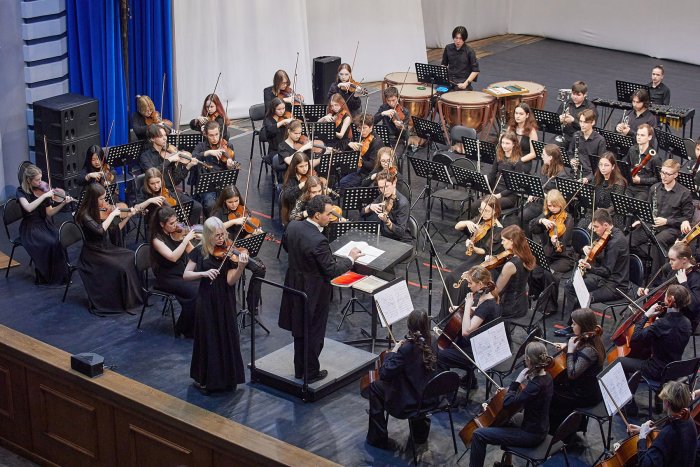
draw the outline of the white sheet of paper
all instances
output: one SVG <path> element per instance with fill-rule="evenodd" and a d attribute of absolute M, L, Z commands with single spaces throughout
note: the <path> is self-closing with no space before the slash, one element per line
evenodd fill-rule
<path fill-rule="evenodd" d="M 361 264 L 368 264 L 383 254 L 385 251 L 369 245 L 365 242 L 350 241 L 334 252 L 335 255 L 347 257 L 353 247 L 357 247 L 364 254 L 355 261 Z"/>
<path fill-rule="evenodd" d="M 375 289 L 376 289 L 388 283 L 388 281 L 379 278 L 375 276 L 370 275 L 352 284 L 351 287 L 358 290 L 362 291 L 366 293 L 373 293 Z"/>
<path fill-rule="evenodd" d="M 508 341 L 504 323 L 500 322 L 494 326 L 469 337 L 475 362 L 483 371 L 487 371 L 495 366 L 511 357 L 512 353 Z"/>
<path fill-rule="evenodd" d="M 573 284 L 579 303 L 580 308 L 586 308 L 590 306 L 590 294 L 586 286 L 582 275 L 580 269 L 576 268 L 573 278 Z"/>
<path fill-rule="evenodd" d="M 404 280 L 376 293 L 374 297 L 377 307 L 382 311 L 379 314 L 381 325 L 386 327 L 395 323 L 402 319 L 406 318 L 414 309 L 406 281 Z"/>
<path fill-rule="evenodd" d="M 608 415 L 612 415 L 617 411 L 615 404 L 620 408 L 624 407 L 633 397 L 631 392 L 621 363 L 618 360 L 612 367 L 606 370 L 605 374 L 598 377 L 598 381 Z M 611 395 L 615 403 L 614 405 L 610 397 Z"/>

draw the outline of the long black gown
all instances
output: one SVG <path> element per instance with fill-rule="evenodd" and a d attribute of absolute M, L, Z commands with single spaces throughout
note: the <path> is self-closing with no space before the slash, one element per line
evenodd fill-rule
<path fill-rule="evenodd" d="M 116 246 L 111 242 L 109 233 L 103 229 L 101 223 L 87 215 L 80 221 L 85 237 L 85 242 L 79 258 L 78 269 L 89 298 L 91 311 L 97 314 L 109 314 L 129 312 L 143 304 L 139 276 L 134 264 L 134 255 L 133 251 Z"/>
<path fill-rule="evenodd" d="M 22 209 L 23 217 L 19 230 L 20 237 L 22 244 L 34 262 L 37 284 L 61 284 L 66 282 L 68 277 L 68 271 L 64 249 L 60 246 L 58 231 L 51 217 L 47 216 L 46 209 L 52 202 L 48 199 L 31 212 Z M 27 193 L 21 187 L 16 190 L 16 199 L 24 198 L 30 203 L 38 198 L 32 193 Z"/>
<path fill-rule="evenodd" d="M 246 382 L 240 347 L 238 329 L 236 321 L 236 300 L 234 287 L 228 285 L 226 281 L 227 272 L 234 266 L 230 260 L 225 260 L 218 277 L 213 282 L 206 278 L 200 278 L 195 317 L 193 355 L 191 363 L 190 376 L 200 385 L 208 391 L 235 390 L 237 384 Z M 195 272 L 219 268 L 222 262 L 211 256 L 204 257 L 201 244 L 189 254 L 189 260 L 196 264 Z"/>
<path fill-rule="evenodd" d="M 195 312 L 198 290 L 198 284 L 193 281 L 185 281 L 182 276 L 187 264 L 187 255 L 184 254 L 174 263 L 161 255 L 156 249 L 152 248 L 152 266 L 155 277 L 155 286 L 159 289 L 172 294 L 176 297 L 181 307 L 181 312 L 176 324 L 175 331 L 189 338 L 193 338 Z M 170 236 L 158 234 L 157 238 L 173 251 L 182 243 L 174 240 Z"/>

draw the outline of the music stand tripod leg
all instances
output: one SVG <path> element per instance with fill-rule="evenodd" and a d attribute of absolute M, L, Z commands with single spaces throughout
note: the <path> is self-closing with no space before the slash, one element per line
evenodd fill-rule
<path fill-rule="evenodd" d="M 240 316 L 241 319 L 239 328 L 239 332 L 243 331 L 248 325 L 246 325 L 246 315 L 250 316 L 251 321 L 249 326 L 255 326 L 256 324 L 259 326 L 269 335 L 270 333 L 269 329 L 257 318 L 256 313 L 254 313 L 250 310 L 246 306 L 237 313 L 237 316 Z M 247 305 L 246 296 L 247 291 L 246 284 L 246 274 L 241 275 L 241 293 L 243 302 Z"/>

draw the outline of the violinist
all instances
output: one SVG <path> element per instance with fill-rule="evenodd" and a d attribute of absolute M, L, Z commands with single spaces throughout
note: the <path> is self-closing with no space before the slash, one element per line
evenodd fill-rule
<path fill-rule="evenodd" d="M 305 135 L 302 135 L 302 122 L 295 120 L 287 125 L 286 138 L 278 144 L 277 154 L 273 159 L 273 167 L 280 179 L 284 180 L 284 175 L 291 163 L 293 155 L 298 152 L 303 152 L 310 156 L 312 148 L 314 147 L 315 142 L 311 143 Z M 320 162 L 320 158 L 314 158 L 313 165 L 315 168 Z"/>
<path fill-rule="evenodd" d="M 64 249 L 59 240 L 59 233 L 53 222 L 53 216 L 72 200 L 69 195 L 57 204 L 53 200 L 56 192 L 41 180 L 42 172 L 36 165 L 28 165 L 23 172 L 21 185 L 16 192 L 16 197 L 22 209 L 22 219 L 19 230 L 20 241 L 35 264 L 36 284 L 41 285 L 54 285 L 65 284 L 68 279 L 68 271 Z"/>
<path fill-rule="evenodd" d="M 244 249 L 232 250 L 228 234 L 220 219 L 211 216 L 204 222 L 202 243 L 191 251 L 183 275 L 184 281 L 198 281 L 198 296 L 196 304 L 193 351 L 190 372 L 194 387 L 206 395 L 218 391 L 235 391 L 237 385 L 245 382 L 245 373 L 241 354 L 237 320 L 236 295 L 234 286 L 242 274 L 248 261 L 248 252 Z"/>
<path fill-rule="evenodd" d="M 378 174 L 383 171 L 397 171 L 395 161 L 393 148 L 386 146 L 380 148 L 377 152 L 378 163 L 376 163 L 373 169 L 362 181 L 361 186 L 368 187 L 374 184 Z M 396 173 L 398 180 L 401 180 L 401 175 Z"/>
<path fill-rule="evenodd" d="M 575 264 L 571 242 L 574 225 L 573 217 L 566 210 L 566 201 L 559 190 L 553 189 L 545 193 L 543 213 L 537 218 L 530 221 L 530 230 L 535 238 L 539 238 L 540 243 L 543 247 L 545 255 L 549 263 L 550 269 L 545 270 L 538 265 L 533 269 L 530 280 L 530 295 L 537 296 L 553 281 L 555 293 L 550 296 L 550 301 L 545 306 L 546 312 L 556 312 L 560 278 L 565 274 L 572 270 Z"/>
<path fill-rule="evenodd" d="M 469 292 L 469 288 L 465 282 L 458 288 L 453 287 L 459 280 L 463 272 L 468 270 L 472 267 L 481 264 L 487 255 L 496 255 L 502 251 L 501 236 L 502 226 L 498 220 L 501 212 L 499 200 L 494 197 L 486 197 L 479 206 L 480 215 L 472 220 L 466 220 L 460 221 L 455 225 L 455 229 L 464 232 L 470 236 L 465 242 L 466 250 L 465 260 L 454 268 L 452 272 L 445 276 L 445 286 L 448 292 L 443 291 L 440 313 L 440 319 L 447 316 L 451 303 L 458 304 L 462 303 Z"/>
<path fill-rule="evenodd" d="M 165 188 L 164 182 L 160 170 L 156 168 L 150 168 L 144 172 L 144 183 L 141 192 L 137 192 L 137 200 L 142 211 L 144 211 L 144 219 L 147 225 L 150 225 L 152 217 L 157 208 L 166 204 L 173 207 L 179 204 L 177 199 L 174 194 Z M 195 218 L 190 210 L 190 224 L 195 224 L 199 218 Z M 184 199 L 181 200 L 184 204 Z"/>
<path fill-rule="evenodd" d="M 167 136 L 162 126 L 152 125 L 148 131 L 150 147 L 143 152 L 139 159 L 140 168 L 144 172 L 152 167 L 161 170 L 163 184 L 161 185 L 162 195 L 167 190 L 173 199 L 179 199 L 182 204 L 192 201 L 193 203 L 190 213 L 190 224 L 198 224 L 201 217 L 203 207 L 198 201 L 194 200 L 183 192 L 178 192 L 175 196 L 175 186 L 184 183 L 189 171 L 198 164 L 198 160 L 183 152 L 183 156 L 191 160 L 181 159 L 181 153 L 167 143 Z"/>
<path fill-rule="evenodd" d="M 372 116 L 368 114 L 359 114 L 354 119 L 354 123 L 361 133 L 360 142 L 352 142 L 348 143 L 349 149 L 360 152 L 357 171 L 350 173 L 342 178 L 339 183 L 340 189 L 344 190 L 348 188 L 360 186 L 364 178 L 370 175 L 374 168 L 378 152 L 383 145 L 382 139 L 373 132 L 374 125 Z"/>
<path fill-rule="evenodd" d="M 641 353 L 645 350 L 652 355 L 647 359 L 627 357 L 620 357 L 619 360 L 627 376 L 641 370 L 643 377 L 657 381 L 661 380 L 664 367 L 671 362 L 681 360 L 686 346 L 692 333 L 691 324 L 687 317 L 682 314 L 680 310 L 690 304 L 690 294 L 686 288 L 678 284 L 674 284 L 669 286 L 666 292 L 663 307 L 659 304 L 648 309 L 640 321 L 636 323 L 630 342 L 630 348 Z M 634 398 L 626 407 L 628 415 L 634 416 L 639 412 Z M 664 308 L 668 309 L 662 319 L 657 317 L 663 312 Z M 656 318 L 650 325 L 646 326 L 652 318 Z"/>
<path fill-rule="evenodd" d="M 457 26 L 452 32 L 453 43 L 446 46 L 443 53 L 441 65 L 448 67 L 449 79 L 453 86 L 453 90 L 472 90 L 472 83 L 476 81 L 480 71 L 478 61 L 474 49 L 467 45 L 468 31 L 464 26 Z"/>
<path fill-rule="evenodd" d="M 421 310 L 412 310 L 407 319 L 408 332 L 406 338 L 398 342 L 388 353 L 379 371 L 380 379 L 371 383 L 369 387 L 369 425 L 366 440 L 369 445 L 382 449 L 391 449 L 387 428 L 387 414 L 403 419 L 414 416 L 425 387 L 435 373 L 436 365 L 436 357 L 431 344 L 430 320 L 426 312 Z M 410 419 L 412 434 L 416 444 L 423 444 L 427 442 L 431 423 L 428 417 Z"/>
<path fill-rule="evenodd" d="M 110 239 L 109 231 L 115 229 L 121 230 L 136 211 L 136 207 L 122 213 L 119 207 L 109 206 L 106 201 L 106 190 L 99 184 L 90 184 L 86 188 L 83 202 L 75 216 L 75 220 L 82 228 L 85 239 L 78 263 L 78 270 L 89 299 L 90 311 L 98 316 L 126 312 L 130 313 L 142 303 L 141 282 L 134 264 L 134 252 L 114 245 Z"/>
<path fill-rule="evenodd" d="M 197 283 L 182 280 L 187 261 L 187 256 L 192 250 L 194 246 L 190 243 L 195 237 L 195 232 L 191 229 L 184 229 L 182 225 L 178 224 L 176 213 L 170 206 L 161 206 L 152 217 L 149 232 L 149 242 L 151 246 L 151 261 L 153 272 L 155 276 L 155 287 L 175 296 L 181 307 L 181 312 L 175 326 L 175 333 L 192 339 L 194 331 L 195 309 L 197 297 Z"/>
<path fill-rule="evenodd" d="M 504 319 L 518 318 L 526 315 L 529 308 L 527 285 L 531 271 L 534 269 L 536 262 L 523 231 L 518 225 L 511 225 L 504 228 L 501 233 L 501 240 L 504 250 L 512 252 L 512 257 L 506 261 L 499 273 L 496 282 L 496 290 L 500 297 L 500 301 Z"/>
<path fill-rule="evenodd" d="M 210 94 L 205 97 L 200 116 L 194 118 L 190 123 L 190 129 L 200 131 L 204 134 L 204 125 L 209 121 L 215 121 L 218 123 L 220 130 L 223 134 L 223 139 L 227 142 L 229 138 L 228 131 L 228 126 L 230 125 L 230 121 L 219 97 L 215 94 Z"/>
<path fill-rule="evenodd" d="M 564 165 L 561 149 L 556 144 L 548 144 L 543 148 L 541 156 L 543 164 L 539 175 L 542 185 L 542 189 L 545 194 L 549 191 L 556 188 L 556 178 L 570 179 L 571 177 L 568 170 Z M 523 210 L 523 227 L 527 226 L 526 235 L 530 232 L 529 226 L 530 222 L 542 213 L 542 207 L 541 200 L 531 196 L 529 196 Z"/>
<path fill-rule="evenodd" d="M 381 235 L 396 240 L 410 243 L 413 239 L 408 228 L 408 221 L 410 213 L 410 204 L 407 198 L 397 190 L 397 176 L 387 171 L 379 173 L 376 178 L 376 183 L 380 192 L 379 196 L 371 203 L 363 208 L 361 212 L 364 219 L 370 221 L 381 221 L 380 231 Z"/>
<path fill-rule="evenodd" d="M 587 271 L 584 278 L 586 288 L 590 291 L 591 303 L 606 302 L 621 298 L 615 288 L 626 292 L 629 280 L 629 249 L 628 242 L 621 230 L 613 225 L 612 217 L 607 210 L 600 208 L 594 212 L 591 226 L 594 234 L 600 239 L 592 246 L 586 246 L 583 250 L 587 258 L 593 247 L 605 246 L 597 249 L 592 263 L 587 262 L 586 258 L 579 260 L 579 267 Z M 566 302 L 563 314 L 570 314 L 574 309 L 579 307 L 576 293 L 572 281 L 568 281 L 565 286 Z M 555 335 L 563 337 L 571 336 L 573 329 L 570 325 L 566 328 L 556 330 Z"/>
<path fill-rule="evenodd" d="M 512 117 L 508 123 L 507 131 L 515 133 L 519 141 L 520 150 L 522 155 L 520 160 L 523 162 L 523 169 L 525 173 L 531 173 L 532 162 L 536 157 L 535 151 L 531 141 L 538 141 L 538 136 L 537 134 L 538 126 L 533 114 L 528 104 L 522 102 L 515 107 Z"/>
<path fill-rule="evenodd" d="M 662 248 L 667 249 L 683 234 L 687 234 L 691 229 L 690 223 L 694 214 L 694 208 L 692 202 L 692 195 L 688 189 L 676 181 L 681 164 L 672 159 L 666 159 L 661 166 L 661 182 L 653 185 L 649 191 L 647 200 L 651 203 L 654 222 L 654 235 Z M 631 232 L 631 251 L 644 259 L 651 257 L 653 271 L 659 270 L 665 261 L 664 255 L 657 247 L 652 246 L 650 253 L 648 248 L 649 240 L 644 230 L 640 227 Z M 639 226 L 639 221 L 635 221 L 631 227 Z"/>
<path fill-rule="evenodd" d="M 336 81 L 331 84 L 327 94 L 327 98 L 330 102 L 335 94 L 339 94 L 347 105 L 348 113 L 354 115 L 360 110 L 361 102 L 359 95 L 365 94 L 365 89 L 352 79 L 352 70 L 350 65 L 346 63 L 342 63 L 338 69 Z"/>
<path fill-rule="evenodd" d="M 308 217 L 308 213 L 306 210 L 306 206 L 309 201 L 315 197 L 323 193 L 323 185 L 319 177 L 313 176 L 308 176 L 303 191 L 299 198 L 298 198 L 294 207 L 289 214 L 289 220 L 303 220 Z"/>
<path fill-rule="evenodd" d="M 263 123 L 263 128 L 261 131 L 261 139 L 267 140 L 270 151 L 276 153 L 280 143 L 285 137 L 288 125 L 296 119 L 286 110 L 285 103 L 282 99 L 275 97 L 268 103 L 266 114 Z"/>
<path fill-rule="evenodd" d="M 654 129 L 647 124 L 643 124 L 638 127 L 635 137 L 637 144 L 629 148 L 625 160 L 633 170 L 638 167 L 641 167 L 637 175 L 632 176 L 632 182 L 628 188 L 630 195 L 641 200 L 646 200 L 650 189 L 657 181 L 656 176 L 657 172 L 656 168 L 662 163 L 658 159 L 651 154 L 650 151 L 655 152 L 651 146 L 651 142 L 654 136 Z M 645 160 L 647 155 L 651 157 L 642 165 Z"/>
<path fill-rule="evenodd" d="M 240 168 L 240 163 L 235 160 L 235 156 L 234 149 L 230 143 L 220 137 L 220 126 L 214 121 L 209 121 L 204 126 L 204 132 L 205 138 L 194 147 L 192 154 L 194 158 L 204 161 L 209 166 L 203 166 L 199 168 L 200 172 L 191 180 L 192 185 L 196 185 L 199 177 L 199 173 L 206 173 L 230 170 L 236 168 Z M 216 200 L 217 193 L 213 192 L 199 194 L 199 201 L 203 204 L 203 208 L 206 216 L 210 213 Z"/>
<path fill-rule="evenodd" d="M 547 353 L 543 343 L 537 342 L 530 342 L 525 349 L 525 367 L 510 385 L 503 404 L 504 408 L 515 407 L 523 407 L 523 415 L 517 414 L 511 420 L 508 426 L 498 427 L 483 427 L 475 430 L 471 442 L 470 467 L 483 467 L 485 458 L 487 445 L 502 445 L 512 447 L 533 447 L 538 445 L 546 438 L 549 427 L 549 409 L 553 391 L 553 385 L 552 378 L 546 370 L 553 360 Z"/>
<path fill-rule="evenodd" d="M 494 194 L 499 200 L 503 210 L 516 206 L 518 195 L 514 192 L 507 190 L 504 178 L 502 176 L 497 186 L 493 186 L 503 170 L 518 172 L 524 172 L 524 165 L 518 137 L 515 133 L 510 131 L 502 135 L 500 142 L 497 146 L 496 151 L 497 158 L 492 165 L 491 170 L 488 176 L 489 183 L 493 188 Z"/>
<path fill-rule="evenodd" d="M 384 97 L 385 103 L 382 104 L 374 115 L 374 124 L 382 123 L 387 128 L 391 140 L 390 142 L 393 146 L 401 132 L 404 142 L 408 137 L 408 127 L 411 115 L 408 108 L 400 104 L 399 97 L 399 92 L 397 88 L 393 86 L 389 86 L 384 91 Z"/>
<path fill-rule="evenodd" d="M 573 136 L 569 144 L 567 152 L 574 167 L 575 178 L 580 179 L 585 178 L 591 181 L 593 171 L 589 156 L 592 155 L 600 157 L 606 150 L 606 140 L 601 134 L 594 130 L 597 118 L 595 110 L 591 109 L 581 111 L 578 117 L 580 131 L 574 132 Z"/>
<path fill-rule="evenodd" d="M 603 399 L 596 376 L 602 371 L 605 358 L 605 348 L 601 339 L 602 329 L 597 323 L 597 318 L 593 310 L 585 308 L 572 311 L 572 324 L 574 336 L 570 337 L 566 344 L 559 344 L 559 350 L 566 354 L 566 369 L 554 382 L 554 391 L 549 414 L 549 433 L 553 435 L 559 426 L 577 407 L 593 407 Z"/>
<path fill-rule="evenodd" d="M 140 140 L 148 139 L 148 127 L 152 124 L 162 124 L 168 133 L 172 133 L 174 125 L 171 121 L 162 119 L 160 113 L 155 110 L 155 106 L 150 97 L 146 95 L 138 95 L 136 98 L 136 105 L 137 111 L 132 114 L 132 128 L 136 136 Z"/>
<path fill-rule="evenodd" d="M 656 429 L 654 421 L 649 420 L 640 426 L 630 424 L 629 431 L 633 434 L 639 434 L 637 449 L 637 467 L 691 467 L 697 465 L 696 458 L 697 431 L 694 420 L 688 416 L 688 408 L 691 402 L 690 392 L 687 385 L 680 381 L 669 381 L 664 386 L 659 394 L 659 398 L 663 401 L 663 407 L 668 418 L 649 448 L 647 448 L 647 438 L 652 430 Z"/>
<path fill-rule="evenodd" d="M 467 271 L 466 280 L 469 291 L 464 301 L 464 309 L 461 321 L 461 334 L 453 341 L 469 355 L 473 356 L 469 338 L 470 334 L 474 333 L 481 326 L 499 318 L 501 314 L 501 308 L 498 303 L 499 299 L 490 272 L 482 266 L 474 266 Z M 444 371 L 454 368 L 466 369 L 467 373 L 463 381 L 463 387 L 477 389 L 477 381 L 474 372 L 475 368 L 457 349 L 450 347 L 446 349 L 437 348 L 438 364 L 438 370 Z"/>
<path fill-rule="evenodd" d="M 281 218 L 284 226 L 289 222 L 289 213 L 294 206 L 301 195 L 306 183 L 307 177 L 311 174 L 309 157 L 304 152 L 296 152 L 293 156 L 290 164 L 285 174 L 283 187 L 280 195 L 281 205 Z"/>
<path fill-rule="evenodd" d="M 595 199 L 594 204 L 596 209 L 601 208 L 608 210 L 612 216 L 615 227 L 624 228 L 625 224 L 625 219 L 623 215 L 615 213 L 611 193 L 615 193 L 624 195 L 626 192 L 627 182 L 621 172 L 618 165 L 614 154 L 607 150 L 600 158 L 598 162 L 598 166 L 593 179 L 593 186 Z M 589 211 L 579 222 L 578 226 L 582 228 L 588 228 L 591 222 L 592 213 Z"/>
<path fill-rule="evenodd" d="M 99 183 L 103 185 L 115 183 L 116 173 L 113 169 L 108 166 L 105 160 L 105 154 L 102 148 L 97 145 L 93 145 L 88 148 L 84 165 L 76 181 L 79 186 L 85 186 L 91 183 Z"/>
<path fill-rule="evenodd" d="M 273 77 L 273 85 L 264 89 L 263 91 L 264 103 L 266 107 L 269 107 L 269 103 L 275 98 L 283 99 L 287 111 L 291 111 L 292 105 L 297 101 L 303 102 L 304 98 L 299 94 L 293 95 L 293 91 L 291 87 L 291 81 L 285 70 L 277 70 Z"/>
<path fill-rule="evenodd" d="M 327 109 L 328 114 L 318 120 L 320 122 L 331 122 L 335 124 L 335 135 L 336 139 L 329 143 L 336 149 L 342 151 L 347 150 L 349 141 L 353 138 L 351 125 L 352 121 L 352 116 L 346 104 L 345 100 L 340 93 L 331 95 Z"/>

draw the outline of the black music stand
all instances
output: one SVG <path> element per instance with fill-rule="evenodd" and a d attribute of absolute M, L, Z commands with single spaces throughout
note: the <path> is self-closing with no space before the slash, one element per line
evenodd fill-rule
<path fill-rule="evenodd" d="M 320 160 L 318 173 L 322 176 L 328 173 L 329 164 L 332 164 L 330 173 L 336 176 L 337 181 L 345 175 L 357 171 L 360 155 L 359 151 L 344 151 L 342 152 L 335 152 L 332 157 L 332 162 L 329 154 L 324 154 Z"/>
<path fill-rule="evenodd" d="M 265 232 L 255 235 L 244 238 L 238 238 L 234 243 L 235 247 L 248 249 L 250 258 L 257 257 L 266 236 Z M 236 314 L 242 319 L 238 330 L 242 330 L 249 326 L 256 324 L 259 326 L 269 335 L 270 333 L 269 329 L 261 322 L 257 319 L 257 315 L 252 313 L 252 311 L 244 307 Z M 246 303 L 245 299 L 246 295 L 246 276 L 245 272 L 241 276 L 241 294 L 243 303 Z M 251 321 L 249 325 L 246 325 L 246 316 L 250 316 Z"/>
<path fill-rule="evenodd" d="M 217 192 L 228 186 L 236 185 L 239 169 L 231 169 L 231 170 L 212 172 L 205 172 L 200 174 L 193 190 L 193 194 L 201 194 L 213 192 Z"/>
<path fill-rule="evenodd" d="M 191 153 L 196 145 L 204 140 L 204 136 L 200 131 L 195 133 L 191 133 L 169 134 L 167 137 L 168 144 L 173 145 L 177 145 L 178 150 L 186 151 Z"/>
<path fill-rule="evenodd" d="M 441 124 L 428 119 L 424 119 L 413 116 L 412 118 L 414 123 L 414 130 L 417 136 L 427 140 L 426 149 L 426 156 L 429 157 L 431 143 L 438 143 L 446 146 L 447 143 L 444 137 L 444 131 Z"/>
<path fill-rule="evenodd" d="M 504 170 L 502 172 L 507 189 L 516 193 L 522 196 L 532 196 L 539 199 L 544 199 L 544 192 L 542 188 L 541 181 L 539 177 L 523 173 Z M 523 226 L 523 216 L 525 203 L 521 202 L 519 207 L 520 215 L 520 225 Z"/>
<path fill-rule="evenodd" d="M 612 202 L 615 212 L 625 216 L 629 215 L 636 218 L 640 223 L 640 225 L 649 239 L 649 246 L 655 245 L 666 259 L 669 255 L 660 244 L 652 231 L 647 224 L 651 224 L 653 227 L 654 222 L 651 203 L 647 201 L 640 200 L 632 197 L 615 193 L 611 193 Z M 629 240 L 631 244 L 632 235 L 629 235 Z"/>
<path fill-rule="evenodd" d="M 426 63 L 415 63 L 415 68 L 418 80 L 421 83 L 430 83 L 431 89 L 430 96 L 430 109 L 429 109 L 431 121 L 434 116 L 436 100 L 435 85 L 443 85 L 449 88 L 451 85 L 448 75 L 448 70 L 447 66 L 441 65 L 434 65 Z"/>
<path fill-rule="evenodd" d="M 373 132 L 376 136 L 380 138 L 384 145 L 386 146 L 390 145 L 391 142 L 388 128 L 384 125 L 380 124 L 375 124 L 377 125 L 373 125 Z M 353 137 L 352 142 L 359 142 L 361 132 L 354 123 L 350 126 L 352 127 Z"/>
<path fill-rule="evenodd" d="M 365 187 L 352 187 L 346 189 L 341 200 L 341 206 L 347 217 L 350 210 L 360 210 L 370 203 L 380 195 L 379 187 L 375 186 Z"/>
<path fill-rule="evenodd" d="M 617 80 L 616 81 L 616 88 L 617 100 L 624 102 L 631 103 L 632 99 L 632 95 L 636 90 L 640 89 L 644 89 L 649 93 L 649 86 L 645 84 L 642 84 Z"/>
<path fill-rule="evenodd" d="M 306 120 L 308 122 L 315 122 L 327 114 L 327 106 L 322 104 L 310 104 L 302 106 L 296 105 L 292 106 L 292 115 L 293 117 L 302 121 Z M 302 112 L 302 107 L 303 109 L 303 115 Z"/>
<path fill-rule="evenodd" d="M 110 147 L 107 152 L 105 160 L 110 167 L 123 167 L 123 183 L 127 183 L 127 171 L 126 167 L 134 165 L 139 167 L 139 158 L 143 150 L 145 143 L 144 141 L 137 141 L 123 145 Z"/>
<path fill-rule="evenodd" d="M 541 244 L 528 238 L 527 237 L 527 241 L 534 256 L 536 260 L 536 264 L 546 270 L 549 270 L 550 265 L 543 248 Z M 546 238 L 549 238 L 548 234 Z"/>
<path fill-rule="evenodd" d="M 594 189 L 590 184 L 586 184 L 573 180 L 557 177 L 556 176 L 555 181 L 557 188 L 568 202 L 575 196 L 578 200 L 580 206 L 584 208 L 592 208 L 593 204 Z"/>
<path fill-rule="evenodd" d="M 173 206 L 177 216 L 178 221 L 184 224 L 189 225 L 189 218 L 194 201 L 190 200 L 181 204 L 177 204 Z"/>
<path fill-rule="evenodd" d="M 369 241 L 372 238 L 377 239 L 380 234 L 380 222 L 374 221 L 362 221 L 358 222 L 343 222 L 345 223 L 336 222 L 329 224 L 328 236 L 330 244 L 340 237 L 352 231 L 367 237 Z M 343 307 L 340 312 L 342 316 L 336 331 L 339 331 L 346 318 L 355 313 L 355 304 L 359 305 L 363 310 L 371 316 L 372 312 L 363 305 L 355 295 L 355 289 L 351 287 L 351 298 Z M 369 338 L 372 336 L 368 333 L 362 328 L 361 333 Z"/>
<path fill-rule="evenodd" d="M 636 144 L 635 139 L 629 136 L 606 130 L 602 128 L 595 127 L 594 130 L 601 134 L 606 139 L 606 148 L 616 153 L 619 159 L 626 156 L 630 148 Z"/>
<path fill-rule="evenodd" d="M 693 175 L 689 173 L 678 171 L 678 176 L 675 181 L 689 190 L 694 194 L 697 190 L 695 184 Z M 656 176 L 659 181 L 660 179 L 660 174 L 662 167 L 656 166 Z"/>
<path fill-rule="evenodd" d="M 543 150 L 547 143 L 537 140 L 531 140 L 532 145 L 537 159 L 542 160 L 542 154 Z M 565 150 L 561 150 L 561 154 L 564 166 L 568 168 L 573 170 L 570 159 Z"/>
<path fill-rule="evenodd" d="M 492 165 L 496 159 L 496 145 L 493 143 L 472 138 L 462 137 L 462 142 L 464 149 L 465 157 L 478 163 L 481 169 L 481 163 Z"/>
<path fill-rule="evenodd" d="M 658 148 L 666 151 L 668 157 L 677 156 L 681 159 L 681 163 L 691 158 L 687 151 L 685 144 L 684 139 L 671 133 L 656 129 L 655 134 L 658 144 Z"/>
<path fill-rule="evenodd" d="M 486 175 L 466 168 L 455 165 L 449 166 L 452 171 L 456 185 L 462 186 L 470 190 L 482 193 L 491 193 L 491 190 L 487 180 Z M 471 212 L 472 202 L 472 196 L 469 196 L 468 201 L 468 207 L 467 212 Z M 455 244 L 462 238 L 460 237 Z"/>
<path fill-rule="evenodd" d="M 311 137 L 312 135 L 314 139 L 320 139 L 327 143 L 336 140 L 335 129 L 335 124 L 331 122 L 316 122 L 309 125 L 310 127 L 311 135 L 307 134 L 306 129 L 306 125 L 302 125 L 302 134 Z"/>
<path fill-rule="evenodd" d="M 419 201 L 425 197 L 428 201 L 426 216 L 423 226 L 427 226 L 427 231 L 431 225 L 434 226 L 431 220 L 431 207 L 432 183 L 433 179 L 451 186 L 454 185 L 449 169 L 448 165 L 437 162 L 417 158 L 408 156 L 409 161 L 416 175 L 426 179 L 426 184 L 414 203 L 411 207 L 411 211 Z M 447 240 L 441 232 L 435 227 L 438 234 L 446 242 Z"/>
<path fill-rule="evenodd" d="M 563 131 L 560 119 L 560 114 L 540 109 L 531 108 L 534 118 L 538 124 L 541 131 L 542 129 L 542 139 L 544 140 L 545 133 L 550 133 L 558 135 L 561 135 Z"/>

